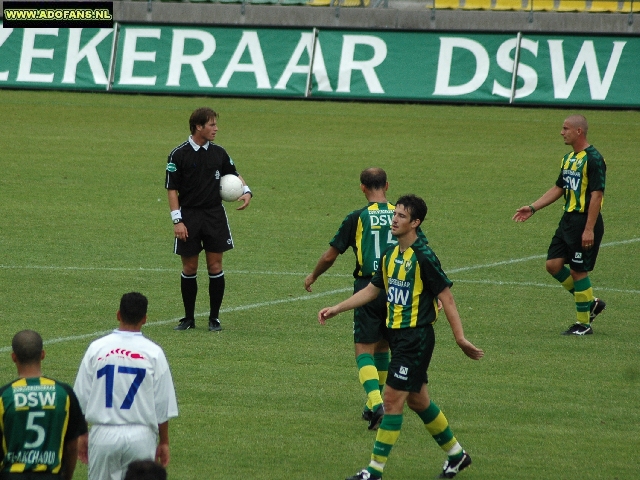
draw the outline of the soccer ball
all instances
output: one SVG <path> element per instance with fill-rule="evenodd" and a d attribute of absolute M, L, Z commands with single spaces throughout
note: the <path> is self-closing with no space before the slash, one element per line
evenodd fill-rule
<path fill-rule="evenodd" d="M 222 176 L 220 180 L 220 193 L 222 200 L 229 202 L 233 202 L 237 201 L 239 197 L 243 194 L 243 187 L 242 182 L 237 176 L 232 174 Z"/>

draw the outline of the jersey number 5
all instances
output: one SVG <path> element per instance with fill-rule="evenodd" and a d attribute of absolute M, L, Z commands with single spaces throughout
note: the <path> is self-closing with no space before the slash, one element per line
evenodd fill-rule
<path fill-rule="evenodd" d="M 134 379 L 120 408 L 123 409 L 130 409 L 133 403 L 136 394 L 146 374 L 146 370 L 142 368 L 138 368 L 119 366 L 118 369 L 118 373 L 135 375 Z M 106 395 L 105 402 L 106 408 L 113 408 L 113 393 L 114 387 L 115 365 L 106 365 L 106 366 L 97 371 L 97 378 L 105 377 L 106 385 Z"/>

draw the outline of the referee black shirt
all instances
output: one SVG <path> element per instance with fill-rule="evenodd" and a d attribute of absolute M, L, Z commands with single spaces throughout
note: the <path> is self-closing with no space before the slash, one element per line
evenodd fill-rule
<path fill-rule="evenodd" d="M 220 178 L 228 174 L 239 175 L 233 162 L 223 147 L 210 142 L 201 147 L 194 143 L 190 137 L 187 141 L 177 147 L 169 154 L 167 162 L 165 188 L 169 190 L 177 190 L 181 207 L 192 208 L 211 208 L 221 204 L 220 189 Z"/>

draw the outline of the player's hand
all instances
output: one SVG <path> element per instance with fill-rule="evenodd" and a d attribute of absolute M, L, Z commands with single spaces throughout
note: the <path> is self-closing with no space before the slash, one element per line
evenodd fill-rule
<path fill-rule="evenodd" d="M 593 229 L 589 230 L 590 229 L 585 229 L 582 236 L 582 248 L 586 250 L 593 248 L 594 242 L 594 233 Z"/>
<path fill-rule="evenodd" d="M 244 210 L 249 204 L 252 198 L 251 193 L 247 193 L 242 195 L 238 198 L 238 201 L 242 201 L 244 203 L 240 206 L 235 210 Z"/>
<path fill-rule="evenodd" d="M 333 307 L 327 307 L 319 311 L 318 316 L 318 320 L 320 324 L 324 325 L 326 324 L 326 320 L 335 317 L 338 313 L 334 311 Z"/>
<path fill-rule="evenodd" d="M 476 347 L 470 342 L 465 338 L 463 338 L 457 342 L 458 345 L 468 357 L 474 360 L 478 360 L 482 358 L 484 354 L 483 350 Z"/>
<path fill-rule="evenodd" d="M 311 285 L 316 281 L 314 280 L 312 273 L 305 278 L 304 284 L 305 290 L 309 291 L 307 292 L 312 292 Z"/>
<path fill-rule="evenodd" d="M 88 433 L 85 434 L 78 437 L 77 447 L 78 451 L 78 458 L 83 464 L 88 464 Z"/>
<path fill-rule="evenodd" d="M 528 206 L 523 206 L 517 210 L 512 219 L 513 220 L 517 222 L 523 222 L 530 218 L 533 214 L 532 209 Z"/>
<path fill-rule="evenodd" d="M 183 222 L 179 223 L 174 225 L 174 232 L 175 238 L 182 241 L 186 241 L 188 237 L 188 232 L 187 228 Z"/>
<path fill-rule="evenodd" d="M 157 447 L 156 452 L 156 462 L 165 467 L 169 464 L 170 458 L 170 454 L 169 445 L 164 443 L 160 443 Z"/>

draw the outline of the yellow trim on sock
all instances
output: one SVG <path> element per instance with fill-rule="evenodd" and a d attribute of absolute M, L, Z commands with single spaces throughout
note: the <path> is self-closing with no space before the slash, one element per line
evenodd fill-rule
<path fill-rule="evenodd" d="M 446 418 L 442 412 L 440 412 L 433 421 L 424 425 L 428 431 L 432 436 L 437 435 L 443 432 L 448 426 L 448 422 Z"/>
<path fill-rule="evenodd" d="M 379 427 L 376 437 L 376 441 L 382 443 L 389 445 L 394 445 L 399 437 L 400 433 L 400 430 L 390 431 L 392 430 L 385 430 Z"/>
<path fill-rule="evenodd" d="M 462 451 L 462 447 L 459 445 L 457 440 L 455 436 L 450 440 L 450 441 L 443 445 L 441 445 L 441 447 L 449 456 L 453 455 Z M 451 454 L 452 449 L 456 446 L 457 443 L 459 448 L 459 449 L 454 450 Z"/>

